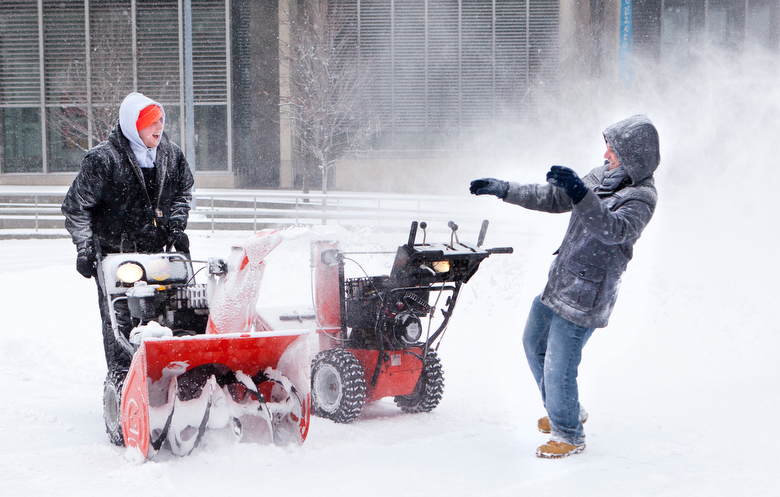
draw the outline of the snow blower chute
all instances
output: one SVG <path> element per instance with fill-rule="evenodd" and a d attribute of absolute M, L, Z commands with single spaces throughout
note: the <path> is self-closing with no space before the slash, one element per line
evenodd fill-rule
<path fill-rule="evenodd" d="M 234 247 L 228 260 L 212 259 L 208 260 L 209 281 L 205 284 L 196 284 L 191 260 L 178 253 L 143 254 L 137 253 L 109 254 L 99 258 L 99 275 L 109 309 L 115 338 L 133 356 L 129 370 L 120 366 L 110 367 L 104 389 L 104 417 L 109 438 L 117 445 L 126 445 L 131 458 L 150 459 L 165 447 L 177 455 L 187 455 L 197 446 L 207 429 L 226 429 L 242 441 L 282 444 L 303 443 L 307 434 L 310 416 L 308 330 L 297 320 L 263 317 L 256 309 L 265 256 L 281 242 L 281 235 L 274 230 L 263 230 L 243 245 Z"/>

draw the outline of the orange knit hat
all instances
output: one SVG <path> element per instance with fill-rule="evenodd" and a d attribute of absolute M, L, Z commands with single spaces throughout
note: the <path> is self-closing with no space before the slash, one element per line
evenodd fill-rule
<path fill-rule="evenodd" d="M 150 104 L 144 108 L 140 111 L 138 119 L 136 123 L 136 127 L 138 131 L 142 130 L 155 122 L 162 117 L 162 113 L 159 107 L 154 104 Z"/>

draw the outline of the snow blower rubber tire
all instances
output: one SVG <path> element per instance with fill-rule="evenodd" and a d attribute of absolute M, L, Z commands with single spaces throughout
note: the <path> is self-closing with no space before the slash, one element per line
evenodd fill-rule
<path fill-rule="evenodd" d="M 108 372 L 104 382 L 103 399 L 103 415 L 107 433 L 112 444 L 119 446 L 125 446 L 124 442 L 123 429 L 121 419 L 121 400 L 123 385 L 127 374 L 127 370 L 121 369 L 113 369 Z"/>
<path fill-rule="evenodd" d="M 336 348 L 322 351 L 316 356 L 312 367 L 311 386 L 312 409 L 315 415 L 326 418 L 338 423 L 348 423 L 353 421 L 361 412 L 366 400 L 366 384 L 362 365 L 352 353 L 343 349 Z"/>
<path fill-rule="evenodd" d="M 439 359 L 435 351 L 429 350 L 421 373 L 413 393 L 408 395 L 395 396 L 394 401 L 401 410 L 408 413 L 414 413 L 429 412 L 437 407 L 442 397 L 444 383 L 443 370 Z"/>

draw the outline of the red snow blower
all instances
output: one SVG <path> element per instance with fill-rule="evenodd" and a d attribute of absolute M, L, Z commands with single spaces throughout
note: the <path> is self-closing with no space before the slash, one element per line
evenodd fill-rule
<path fill-rule="evenodd" d="M 333 242 L 318 242 L 313 246 L 312 255 L 315 277 L 315 304 L 319 325 L 320 350 L 312 365 L 311 382 L 312 410 L 317 415 L 341 423 L 351 422 L 359 415 L 365 403 L 393 395 L 396 406 L 409 413 L 428 412 L 439 405 L 443 390 L 443 370 L 436 351 L 453 312 L 461 288 L 477 271 L 481 262 L 492 254 L 513 252 L 512 247 L 481 249 L 489 223 L 484 220 L 476 245 L 459 242 L 457 234 L 458 226 L 450 221 L 448 225 L 451 231 L 449 243 L 426 243 L 426 222 L 418 225 L 423 231 L 423 243 L 416 244 L 418 224 L 415 220 L 412 224 L 407 244 L 398 247 L 390 276 L 369 276 L 345 279 L 345 261 L 354 261 Z M 441 309 L 441 318 L 434 316 L 437 308 Z"/>
<path fill-rule="evenodd" d="M 273 230 L 263 230 L 242 246 L 234 247 L 228 260 L 211 259 L 203 264 L 208 267 L 209 281 L 205 284 L 196 284 L 192 261 L 182 254 L 169 252 L 154 254 L 128 253 L 99 256 L 98 273 L 108 307 L 116 341 L 133 356 L 130 368 L 110 367 L 104 386 L 104 418 L 110 440 L 117 445 L 126 445 L 130 456 L 143 460 L 151 458 L 165 447 L 177 455 L 187 455 L 197 446 L 207 429 L 226 429 L 242 441 L 282 444 L 291 442 L 302 443 L 307 435 L 310 417 L 308 329 L 301 328 L 299 320 L 285 319 L 285 311 L 297 315 L 297 310 L 277 310 L 269 316 L 260 315 L 256 309 L 265 256 L 281 242 L 281 235 Z"/>

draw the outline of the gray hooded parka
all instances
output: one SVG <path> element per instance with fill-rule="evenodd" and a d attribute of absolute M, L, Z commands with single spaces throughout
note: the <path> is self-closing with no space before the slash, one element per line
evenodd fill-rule
<path fill-rule="evenodd" d="M 534 210 L 555 213 L 572 212 L 565 237 L 549 270 L 548 281 L 540 300 L 561 317 L 581 326 L 599 328 L 606 327 L 617 297 L 621 277 L 633 255 L 633 246 L 652 217 L 658 200 L 653 175 L 660 162 L 658 131 L 646 116 L 636 115 L 608 127 L 603 134 L 627 172 L 631 182 L 613 191 L 595 192 L 609 170 L 609 164 L 595 168 L 582 179 L 589 191 L 579 203 L 574 204 L 563 189 L 549 185 L 522 185 L 511 182 L 505 201 Z"/>

